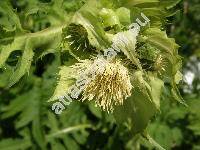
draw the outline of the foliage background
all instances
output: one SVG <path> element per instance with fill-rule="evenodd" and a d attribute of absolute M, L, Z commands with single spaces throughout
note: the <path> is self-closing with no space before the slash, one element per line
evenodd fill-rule
<path fill-rule="evenodd" d="M 14 66 L 23 66 L 23 57 L 20 64 L 16 64 L 22 54 L 20 50 L 12 52 L 5 64 L 8 65 L 0 70 L 0 149 L 4 150 L 27 149 L 53 149 L 58 150 L 67 149 L 71 150 L 84 149 L 154 149 L 149 143 L 140 137 L 132 137 L 127 129 L 117 127 L 113 117 L 101 111 L 92 104 L 88 103 L 73 102 L 59 117 L 53 113 L 47 100 L 51 97 L 55 87 L 58 70 L 60 65 L 66 62 L 72 58 L 68 53 L 64 52 L 60 53 L 53 49 L 56 40 L 53 28 L 44 33 L 38 32 L 48 27 L 61 24 L 68 21 L 68 16 L 77 10 L 83 5 L 84 1 L 76 0 L 55 1 L 45 0 L 11 0 L 11 7 L 5 7 L 3 0 L 0 3 L 0 48 L 6 44 L 5 42 L 13 42 L 12 35 L 18 35 L 18 44 L 24 43 L 22 34 L 27 31 L 35 32 L 41 41 L 48 37 L 50 43 L 41 45 L 36 45 L 37 56 L 33 56 L 35 61 L 31 64 L 31 69 L 28 75 L 24 76 L 20 79 L 20 72 L 27 72 Z M 200 27 L 198 24 L 200 21 L 200 5 L 198 0 L 183 1 L 177 6 L 179 9 L 174 16 L 168 18 L 167 27 L 168 34 L 176 39 L 176 42 L 181 46 L 179 51 L 183 58 L 184 64 L 183 72 L 186 76 L 191 71 L 195 76 L 191 85 L 183 80 L 179 88 L 188 106 L 187 108 L 171 100 L 170 92 L 164 91 L 168 98 L 164 97 L 161 102 L 161 111 L 148 127 L 149 134 L 162 146 L 167 149 L 192 149 L 196 150 L 200 149 L 200 49 L 199 45 L 200 41 Z M 11 8 L 15 9 L 16 13 L 19 15 L 20 19 L 13 13 Z M 4 32 L 2 26 L 6 26 L 9 32 Z M 14 70 L 19 74 L 10 77 Z M 43 47 L 49 50 L 44 52 Z M 1 40 L 6 37 L 7 41 Z M 30 41 L 26 40 L 26 43 L 35 41 Z M 0 63 L 4 57 L 1 57 Z M 16 83 L 19 78 L 20 82 Z M 15 83 L 11 88 L 8 88 Z M 20 48 L 20 45 L 16 47 Z"/>

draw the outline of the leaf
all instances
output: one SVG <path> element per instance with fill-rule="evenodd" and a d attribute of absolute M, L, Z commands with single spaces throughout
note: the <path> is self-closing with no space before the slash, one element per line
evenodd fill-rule
<path fill-rule="evenodd" d="M 102 26 L 102 25 L 99 20 L 100 19 L 98 15 L 98 10 L 94 7 L 92 7 L 89 3 L 88 5 L 84 5 L 78 12 L 76 12 L 71 23 L 79 24 L 81 25 L 87 30 L 88 36 L 89 41 L 91 45 L 99 50 L 100 50 L 109 46 L 108 38 L 106 37 L 105 32 Z"/>
<path fill-rule="evenodd" d="M 159 111 L 160 107 L 160 100 L 162 92 L 164 86 L 164 82 L 161 80 L 157 78 L 150 76 L 150 81 L 149 85 L 151 86 L 151 90 L 150 92 L 152 93 L 150 93 L 152 96 L 152 98 L 151 98 L 154 103 Z"/>
<path fill-rule="evenodd" d="M 131 24 L 130 11 L 130 10 L 124 7 L 121 7 L 117 9 L 116 12 L 117 15 L 119 19 L 120 23 L 126 26 L 126 25 L 130 25 Z"/>
<path fill-rule="evenodd" d="M 72 150 L 79 150 L 80 148 L 80 146 L 75 142 L 77 141 L 75 141 L 71 138 L 69 137 L 71 136 L 65 136 L 65 138 L 64 143 L 67 148 L 67 149 Z"/>
<path fill-rule="evenodd" d="M 28 38 L 27 41 L 25 45 L 24 46 L 24 51 L 22 57 L 20 61 L 17 65 L 17 69 L 16 70 L 13 74 L 10 79 L 10 82 L 8 86 L 9 87 L 13 86 L 23 75 L 29 71 L 31 64 L 31 63 L 33 59 L 34 53 L 33 53 L 31 44 L 32 40 L 31 42 Z"/>
<path fill-rule="evenodd" d="M 61 143 L 53 141 L 52 143 L 51 141 L 51 144 L 52 148 L 51 146 L 52 150 L 59 150 L 57 149 L 61 150 L 65 150 L 65 148 Z"/>
<path fill-rule="evenodd" d="M 23 49 L 24 41 L 25 38 L 22 36 L 21 36 L 17 38 L 14 38 L 13 42 L 7 45 L 2 45 L 4 46 L 0 47 L 1 48 L 0 55 L 0 68 L 2 68 L 5 62 L 8 58 L 11 53 L 12 52 L 16 50 L 18 50 Z"/>
<path fill-rule="evenodd" d="M 24 31 L 21 25 L 20 20 L 18 16 L 14 11 L 10 3 L 11 2 L 5 1 L 0 1 L 0 12 L 3 14 L 1 18 L 0 16 L 0 23 L 5 29 L 9 31 L 13 31 L 14 29 L 18 32 L 24 32 Z"/>
<path fill-rule="evenodd" d="M 171 84 L 172 88 L 172 94 L 173 94 L 175 99 L 180 102 L 184 104 L 186 103 L 184 101 L 180 94 L 176 85 L 177 79 L 177 73 L 180 73 L 180 69 L 182 64 L 181 58 L 178 54 L 178 50 L 179 46 L 176 44 L 174 39 L 170 38 L 167 37 L 167 34 L 159 29 L 155 28 L 148 28 L 144 33 L 145 37 L 144 37 L 146 42 L 154 46 L 160 50 L 163 56 L 164 70 L 165 68 L 164 74 L 165 80 Z M 180 77 L 180 74 L 179 75 Z"/>
<path fill-rule="evenodd" d="M 161 145 L 157 143 L 151 136 L 147 135 L 146 136 L 147 139 L 150 143 L 151 144 L 156 148 L 159 150 L 166 150 L 161 146 L 159 146 Z"/>
<path fill-rule="evenodd" d="M 29 71 L 31 64 L 33 60 L 34 52 L 36 52 L 37 54 L 38 49 L 42 48 L 42 52 L 43 51 L 51 49 L 55 49 L 59 47 L 61 41 L 61 37 L 62 31 L 63 26 L 60 26 L 51 28 L 48 29 L 40 32 L 34 33 L 30 33 L 19 36 L 16 36 L 13 42 L 10 44 L 3 46 L 0 54 L 0 68 L 2 68 L 2 67 L 9 56 L 11 52 L 15 51 L 16 50 L 22 50 L 23 52 L 22 58 L 20 60 L 17 65 L 17 68 L 13 74 L 10 79 L 9 87 L 10 87 L 20 80 L 19 79 L 23 76 L 23 75 Z"/>
<path fill-rule="evenodd" d="M 112 41 L 114 46 L 118 49 L 122 51 L 127 58 L 131 60 L 133 64 L 135 64 L 141 71 L 142 69 L 142 67 L 139 60 L 136 56 L 137 56 L 136 51 L 136 47 L 138 32 L 137 30 L 127 30 L 129 31 L 120 32 L 114 35 Z"/>
<path fill-rule="evenodd" d="M 120 22 L 118 17 L 115 12 L 111 9 L 109 9 L 103 8 L 102 10 L 101 8 L 100 14 L 104 27 L 105 28 L 117 26 L 119 29 L 120 27 Z"/>
<path fill-rule="evenodd" d="M 27 125 L 28 124 L 33 121 L 37 119 L 37 117 L 39 117 L 40 113 L 39 115 L 40 108 L 40 104 L 39 100 L 41 96 L 40 89 L 37 88 L 39 87 L 36 87 L 32 89 L 33 90 L 27 93 L 28 94 L 26 99 L 23 99 L 24 104 L 26 100 L 26 104 L 25 107 L 21 110 L 21 114 L 19 115 L 19 119 L 16 123 L 16 128 L 20 128 Z"/>
<path fill-rule="evenodd" d="M 120 2 L 122 6 L 123 5 L 127 7 L 133 7 L 134 6 L 144 4 L 142 5 L 146 4 L 157 3 L 160 1 L 158 0 L 119 0 L 119 4 Z"/>
<path fill-rule="evenodd" d="M 15 33 L 14 29 L 13 31 L 9 31 L 4 28 L 2 28 L 4 27 L 0 25 L 0 34 L 1 32 L 0 39 L 0 44 L 5 45 L 10 43 L 13 42 Z"/>
<path fill-rule="evenodd" d="M 133 134 L 139 133 L 143 131 L 146 127 L 150 120 L 156 113 L 159 108 L 160 95 L 161 95 L 163 83 L 161 80 L 152 78 L 150 84 L 146 81 L 144 80 L 142 72 L 138 71 L 134 73 L 132 84 L 134 87 L 132 91 L 132 96 L 126 99 L 123 105 L 116 108 L 114 112 L 115 119 L 116 119 L 119 124 L 127 122 Z"/>
<path fill-rule="evenodd" d="M 59 97 L 64 96 L 67 92 L 69 88 L 72 84 L 73 82 L 74 84 L 74 80 L 70 79 L 69 76 L 70 71 L 70 67 L 64 66 L 60 67 L 59 75 L 58 73 L 60 79 L 59 80 L 56 87 L 53 95 L 50 99 L 49 101 L 53 101 L 58 99 Z"/>
<path fill-rule="evenodd" d="M 13 139 L 9 138 L 11 139 L 5 139 L 0 141 L 0 149 L 5 150 L 15 150 L 26 149 L 31 146 L 31 141 L 27 139 L 22 140 L 20 139 Z"/>
<path fill-rule="evenodd" d="M 66 128 L 58 131 L 54 133 L 47 136 L 47 139 L 54 137 L 58 137 L 63 134 L 64 134 L 78 130 L 87 128 L 91 128 L 91 125 L 87 124 L 81 124 L 83 125 L 79 125 L 71 127 Z"/>
<path fill-rule="evenodd" d="M 6 65 L 4 68 L 4 70 L 2 69 L 0 69 L 0 88 L 3 88 L 7 86 L 8 85 L 9 77 L 12 73 L 12 68 Z"/>
<path fill-rule="evenodd" d="M 176 127 L 174 127 L 170 128 L 168 125 L 164 124 L 161 122 L 156 122 L 152 124 L 148 127 L 149 136 L 148 134 L 147 137 L 150 141 L 152 141 L 151 143 L 157 147 L 155 143 L 151 139 L 153 139 L 154 138 L 159 144 L 160 145 L 166 149 L 171 149 L 174 145 L 177 146 L 180 144 L 183 139 L 183 134 L 182 136 L 181 130 Z M 152 135 L 152 138 L 151 137 Z"/>
<path fill-rule="evenodd" d="M 161 5 L 168 9 L 170 9 L 174 7 L 179 3 L 182 1 L 180 0 L 163 0 L 159 3 L 161 3 Z"/>
<path fill-rule="evenodd" d="M 102 118 L 102 113 L 100 109 L 101 108 L 96 107 L 94 103 L 89 103 L 89 108 L 92 114 L 96 117 L 100 119 Z"/>
<path fill-rule="evenodd" d="M 35 140 L 42 150 L 45 150 L 46 148 L 46 143 L 43 131 L 42 125 L 40 121 L 40 114 L 37 114 L 34 120 L 33 121 L 32 126 L 32 130 L 33 136 Z"/>
<path fill-rule="evenodd" d="M 4 107 L 4 112 L 2 116 L 2 118 L 7 118 L 15 115 L 24 109 L 28 103 L 27 99 L 28 100 L 30 95 L 26 93 L 26 94 L 21 95 L 19 96 L 15 99 L 13 99 L 13 100 L 8 106 Z"/>
<path fill-rule="evenodd" d="M 176 6 L 181 0 L 119 0 L 119 3 L 124 6 L 128 7 L 132 7 L 134 6 L 143 8 L 146 7 L 158 7 L 166 9 L 170 9 Z"/>
<path fill-rule="evenodd" d="M 189 105 L 188 103 L 189 107 L 189 126 L 188 124 L 187 128 L 193 131 L 195 135 L 200 135 L 200 126 L 199 128 L 200 122 L 200 110 L 198 106 L 199 106 L 200 102 L 200 98 L 198 97 L 194 99 L 195 98 L 193 98 L 189 100 L 188 101 Z"/>

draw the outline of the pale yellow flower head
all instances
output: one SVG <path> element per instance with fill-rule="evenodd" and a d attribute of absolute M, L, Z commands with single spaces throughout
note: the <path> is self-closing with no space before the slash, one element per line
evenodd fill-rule
<path fill-rule="evenodd" d="M 106 112 L 111 112 L 114 110 L 114 106 L 118 105 L 122 105 L 124 100 L 128 97 L 131 96 L 131 91 L 132 87 L 129 76 L 128 69 L 121 64 L 119 60 L 111 61 L 113 62 L 103 59 L 105 58 L 97 58 L 93 60 L 84 60 L 84 61 L 73 66 L 72 68 L 76 69 L 76 72 L 78 72 L 78 74 L 83 73 L 83 69 L 86 69 L 85 74 L 86 74 L 91 78 L 88 78 L 88 82 L 85 86 L 83 90 L 82 97 L 82 101 L 89 100 L 89 101 L 94 100 L 97 106 L 101 107 L 102 109 L 108 111 Z"/>

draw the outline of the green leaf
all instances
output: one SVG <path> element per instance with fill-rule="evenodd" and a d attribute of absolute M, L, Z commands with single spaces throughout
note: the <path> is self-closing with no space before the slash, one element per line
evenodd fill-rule
<path fill-rule="evenodd" d="M 31 63 L 33 59 L 34 54 L 32 48 L 31 43 L 32 45 L 32 41 L 28 39 L 27 40 L 27 41 L 25 45 L 24 46 L 24 50 L 21 60 L 18 62 L 16 71 L 13 74 L 10 79 L 10 84 L 8 86 L 10 87 L 15 84 L 15 83 L 19 81 L 19 80 L 23 75 L 29 71 L 31 64 Z"/>
<path fill-rule="evenodd" d="M 92 114 L 96 116 L 96 117 L 101 119 L 102 117 L 102 113 L 100 109 L 101 108 L 96 107 L 94 103 L 89 103 L 89 108 Z"/>
<path fill-rule="evenodd" d="M 151 98 L 154 103 L 159 111 L 160 107 L 160 100 L 162 92 L 164 86 L 164 82 L 161 80 L 157 78 L 150 76 L 150 81 L 149 85 L 151 86 L 151 90 L 150 92 L 152 93 L 150 93 L 152 97 L 153 98 Z"/>
<path fill-rule="evenodd" d="M 63 129 L 56 132 L 47 136 L 46 138 L 49 139 L 55 137 L 59 137 L 59 136 L 67 133 L 76 131 L 77 130 L 82 130 L 86 128 L 91 128 L 91 125 L 89 124 L 83 124 L 75 126 L 74 126 Z"/>
<path fill-rule="evenodd" d="M 130 10 L 124 7 L 121 7 L 117 9 L 116 12 L 117 15 L 121 24 L 125 25 L 123 26 L 130 25 L 131 24 L 130 11 Z"/>
<path fill-rule="evenodd" d="M 112 40 L 113 44 L 116 47 L 122 51 L 127 58 L 131 60 L 133 64 L 135 64 L 141 71 L 142 69 L 142 67 L 139 60 L 136 56 L 137 56 L 136 52 L 135 48 L 136 49 L 137 38 L 138 32 L 137 30 L 127 30 L 129 31 L 120 32 L 114 35 Z"/>
<path fill-rule="evenodd" d="M 99 50 L 101 50 L 109 46 L 108 38 L 106 37 L 105 32 L 100 21 L 99 20 L 100 18 L 98 13 L 99 10 L 94 7 L 92 7 L 88 4 L 83 7 L 77 12 L 75 14 L 71 23 L 79 24 L 81 25 L 87 30 L 88 36 L 89 41 L 91 45 Z"/>
<path fill-rule="evenodd" d="M 40 119 L 40 114 L 37 114 L 34 120 L 33 121 L 32 126 L 32 130 L 33 136 L 35 140 L 38 144 L 42 150 L 45 150 L 46 148 L 46 143 L 43 131 L 42 125 Z"/>
<path fill-rule="evenodd" d="M 146 138 L 149 142 L 151 144 L 156 148 L 159 150 L 165 150 L 162 146 L 155 141 L 150 135 L 146 135 Z"/>
<path fill-rule="evenodd" d="M 40 102 L 39 100 L 41 96 L 40 89 L 37 87 L 35 87 L 36 88 L 32 89 L 32 91 L 27 93 L 28 95 L 28 97 L 23 101 L 27 101 L 25 107 L 21 110 L 21 114 L 19 115 L 19 119 L 16 123 L 16 128 L 19 128 L 25 126 L 31 122 L 35 120 L 36 120 L 37 117 L 39 117 L 40 106 Z"/>
<path fill-rule="evenodd" d="M 154 138 L 155 140 L 156 141 L 163 147 L 167 149 L 171 149 L 173 146 L 174 145 L 178 146 L 180 143 L 182 139 L 183 141 L 183 136 L 181 132 L 181 130 L 176 127 L 173 127 L 171 128 L 167 125 L 160 122 L 156 122 L 152 124 L 148 127 L 148 130 L 149 134 L 153 137 L 149 139 L 151 139 Z M 155 145 L 154 143 L 151 144 Z M 150 137 L 148 134 L 147 137 L 149 136 Z"/>
<path fill-rule="evenodd" d="M 23 49 L 24 43 L 25 38 L 21 36 L 17 37 L 19 38 L 14 38 L 14 41 L 11 43 L 7 45 L 2 45 L 4 46 L 0 47 L 1 48 L 0 55 L 0 67 L 1 69 L 8 58 L 11 53 L 12 52 L 16 50 L 20 50 Z"/>
<path fill-rule="evenodd" d="M 110 27 L 114 27 L 115 25 L 119 27 L 117 28 L 120 28 L 120 22 L 118 17 L 115 12 L 111 9 L 109 9 L 103 8 L 102 10 L 101 8 L 100 14 L 104 27 L 105 28 Z"/>
<path fill-rule="evenodd" d="M 15 30 L 15 28 L 17 32 L 24 32 L 24 31 L 21 25 L 20 20 L 18 16 L 14 11 L 9 1 L 0 1 L 0 12 L 2 15 L 2 17 L 0 17 L 0 23 L 6 30 L 11 31 Z"/>
<path fill-rule="evenodd" d="M 177 77 L 180 76 L 180 70 L 182 63 L 181 58 L 178 54 L 178 50 L 179 46 L 176 44 L 174 39 L 170 38 L 167 37 L 167 34 L 159 29 L 155 28 L 149 28 L 144 32 L 145 38 L 144 36 L 145 42 L 146 42 L 154 46 L 160 50 L 163 58 L 163 62 L 161 63 L 165 64 L 163 66 L 165 70 L 163 74 L 164 74 L 165 80 L 171 84 L 172 88 L 172 94 L 173 94 L 175 99 L 180 102 L 184 104 L 184 101 L 181 96 L 178 90 L 176 85 L 177 81 Z M 180 78 L 179 79 L 180 81 Z"/>
<path fill-rule="evenodd" d="M 2 28 L 4 27 L 0 25 L 0 34 L 1 32 L 0 37 L 0 44 L 5 45 L 10 43 L 13 42 L 15 33 L 14 29 L 13 31 L 9 31 L 4 28 Z"/>
<path fill-rule="evenodd" d="M 160 1 L 158 0 L 119 0 L 119 3 L 121 3 L 121 5 L 128 7 L 133 7 L 134 6 L 144 4 L 142 5 L 146 4 L 147 5 L 153 3 L 157 3 Z"/>
<path fill-rule="evenodd" d="M 162 91 L 163 83 L 160 79 L 150 78 L 150 83 L 144 80 L 143 76 L 143 72 L 138 71 L 134 73 L 132 84 L 134 87 L 132 91 L 132 96 L 126 99 L 123 105 L 116 108 L 114 112 L 114 115 L 116 119 L 120 124 L 126 122 L 130 128 L 133 134 L 143 132 L 150 120 L 156 113 L 159 108 L 159 106 L 160 96 Z"/>
<path fill-rule="evenodd" d="M 62 31 L 63 26 L 59 26 L 51 28 L 50 28 L 46 30 L 34 33 L 30 33 L 19 36 L 16 36 L 13 42 L 12 43 L 1 47 L 2 49 L 0 53 L 0 68 L 2 68 L 9 56 L 11 52 L 15 51 L 16 50 L 22 50 L 23 52 L 22 58 L 19 61 L 17 65 L 17 68 L 13 74 L 10 79 L 9 87 L 13 85 L 17 82 L 18 82 L 21 77 L 26 73 L 29 71 L 31 64 L 33 60 L 34 52 L 37 53 L 38 50 L 42 49 L 42 51 L 46 51 L 50 49 L 55 49 L 59 47 L 61 41 L 61 37 Z"/>
<path fill-rule="evenodd" d="M 74 80 L 69 78 L 70 68 L 71 67 L 63 66 L 59 68 L 61 69 L 60 70 L 58 76 L 59 74 L 59 80 L 55 89 L 53 96 L 51 97 L 49 101 L 52 101 L 56 100 L 60 97 L 65 95 L 70 87 L 74 82 Z"/>
<path fill-rule="evenodd" d="M 179 3 L 182 1 L 180 0 L 163 0 L 159 3 L 161 3 L 161 5 L 168 9 L 170 9 L 174 7 Z"/>
<path fill-rule="evenodd" d="M 4 107 L 4 112 L 2 116 L 2 118 L 7 118 L 15 115 L 24 109 L 28 103 L 29 95 L 30 97 L 29 93 L 27 93 L 19 96 L 15 99 L 13 99 L 13 100 L 8 106 Z"/>
<path fill-rule="evenodd" d="M 5 139 L 0 141 L 0 149 L 5 150 L 15 150 L 26 149 L 30 147 L 31 145 L 31 141 L 27 139 L 13 139 L 9 138 L 11 139 Z"/>

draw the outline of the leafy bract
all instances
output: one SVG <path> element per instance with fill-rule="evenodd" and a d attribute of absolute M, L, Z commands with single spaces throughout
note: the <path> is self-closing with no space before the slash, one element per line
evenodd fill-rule
<path fill-rule="evenodd" d="M 179 71 L 181 67 L 182 63 L 181 58 L 178 54 L 178 50 L 179 46 L 176 44 L 174 39 L 170 38 L 168 38 L 165 32 L 160 30 L 161 29 L 153 28 L 149 28 L 151 29 L 147 29 L 144 33 L 145 37 L 144 36 L 145 42 L 149 43 L 159 49 L 163 54 L 164 58 L 163 63 L 164 61 L 164 67 L 165 71 L 164 72 L 164 76 L 167 82 L 169 82 L 172 86 L 172 94 L 173 94 L 175 99 L 183 103 L 185 103 L 184 102 L 177 89 L 176 85 L 177 81 L 177 76 L 180 76 L 180 72 Z M 179 81 L 180 79 L 180 78 L 178 79 Z"/>
<path fill-rule="evenodd" d="M 79 24 L 80 24 L 87 30 L 88 34 L 88 38 L 90 42 L 90 44 L 100 50 L 101 49 L 104 47 L 107 48 L 109 43 L 106 41 L 108 41 L 105 35 L 105 32 L 103 28 L 98 19 L 98 10 L 90 7 L 86 5 L 82 8 L 77 12 L 76 13 L 73 18 L 72 23 Z"/>
<path fill-rule="evenodd" d="M 125 123 L 127 123 L 133 134 L 143 132 L 150 120 L 156 113 L 159 109 L 160 97 L 162 92 L 163 82 L 159 79 L 157 79 L 153 77 L 150 78 L 150 83 L 143 78 L 143 74 L 139 71 L 140 72 L 135 72 L 133 78 L 132 83 L 134 86 L 131 97 L 125 100 L 123 106 L 120 106 L 115 110 L 114 115 L 116 119 L 120 124 Z"/>

